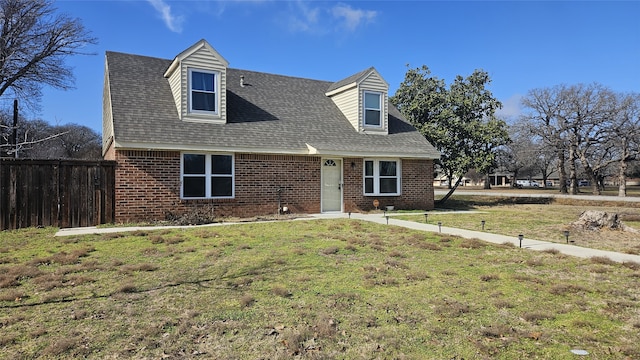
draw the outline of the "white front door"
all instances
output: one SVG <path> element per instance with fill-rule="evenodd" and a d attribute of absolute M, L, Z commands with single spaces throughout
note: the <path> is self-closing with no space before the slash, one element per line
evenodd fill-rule
<path fill-rule="evenodd" d="M 342 181 L 342 159 L 324 159 L 322 167 L 322 212 L 329 212 L 342 211 L 342 190 L 343 186 Z"/>

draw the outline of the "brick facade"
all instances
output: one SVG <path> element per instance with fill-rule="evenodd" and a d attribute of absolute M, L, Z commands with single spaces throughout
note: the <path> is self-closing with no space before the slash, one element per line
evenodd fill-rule
<path fill-rule="evenodd" d="M 379 208 L 384 210 L 385 206 L 391 205 L 398 209 L 415 209 L 428 210 L 433 209 L 434 205 L 433 170 L 433 160 L 413 160 L 403 159 L 401 163 L 401 169 L 402 173 L 401 177 L 402 189 L 400 196 L 365 196 L 363 193 L 362 177 L 363 179 L 363 159 L 359 158 L 344 158 L 344 165 L 343 173 L 344 185 L 344 212 L 350 212 L 367 211 L 375 209 L 372 202 L 377 199 L 379 203 Z"/>
<path fill-rule="evenodd" d="M 180 151 L 166 151 L 114 150 L 109 148 L 104 157 L 111 157 L 118 162 L 116 170 L 116 221 L 122 223 L 166 219 L 168 215 L 180 215 L 196 209 L 212 211 L 215 216 L 224 217 L 228 216 L 245 217 L 278 213 L 278 205 L 288 207 L 292 213 L 317 213 L 321 211 L 321 173 L 322 157 L 313 156 L 235 154 L 235 197 L 231 199 L 180 200 Z M 343 163 L 343 192 L 344 210 L 354 212 L 371 210 L 373 199 L 378 199 L 381 207 L 392 204 L 398 209 L 433 209 L 433 165 L 431 160 L 402 160 L 402 195 L 391 197 L 372 197 L 363 195 L 362 182 L 363 158 L 344 158 Z"/>

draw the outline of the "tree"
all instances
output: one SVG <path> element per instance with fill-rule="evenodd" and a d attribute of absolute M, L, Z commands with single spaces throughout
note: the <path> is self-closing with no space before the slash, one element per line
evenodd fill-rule
<path fill-rule="evenodd" d="M 504 120 L 493 117 L 480 124 L 480 128 L 478 130 L 480 134 L 480 138 L 482 143 L 481 148 L 481 153 L 476 153 L 475 155 L 477 160 L 475 168 L 478 172 L 485 175 L 484 189 L 491 189 L 490 174 L 498 166 L 497 161 L 498 151 L 502 146 L 507 145 L 511 142 L 508 132 L 506 123 Z"/>
<path fill-rule="evenodd" d="M 71 124 L 53 126 L 40 119 L 28 120 L 21 118 L 17 129 L 18 145 L 17 149 L 12 145 L 0 146 L 0 155 L 14 155 L 13 151 L 18 150 L 21 158 L 42 159 L 101 159 L 101 138 L 99 134 L 86 126 Z M 5 125 L 10 118 L 6 111 L 0 111 L 0 135 L 4 140 L 10 136 L 9 127 Z"/>
<path fill-rule="evenodd" d="M 79 19 L 72 19 L 65 15 L 54 15 L 53 1 L 48 0 L 0 0 L 0 97 L 9 93 L 35 107 L 41 96 L 41 87 L 46 85 L 65 90 L 71 88 L 74 81 L 71 69 L 63 63 L 66 57 L 78 54 L 88 54 L 83 51 L 86 46 L 97 42 L 85 29 Z"/>
<path fill-rule="evenodd" d="M 561 184 L 561 192 L 567 193 L 565 181 L 566 177 L 565 165 L 569 167 L 569 192 L 575 195 L 578 191 L 577 177 L 579 164 L 584 174 L 591 182 L 592 192 L 599 195 L 604 186 L 604 179 L 614 164 L 620 164 L 618 176 L 620 197 L 626 193 L 624 176 L 627 165 L 638 157 L 639 131 L 638 109 L 633 104 L 638 95 L 628 94 L 618 94 L 599 84 L 560 85 L 552 88 L 531 90 L 523 100 L 525 111 L 522 120 L 528 122 L 532 133 L 542 138 L 548 145 L 556 150 Z"/>
<path fill-rule="evenodd" d="M 565 104 L 562 94 L 564 90 L 564 86 L 558 86 L 551 88 L 546 88 L 530 90 L 522 100 L 525 113 L 521 117 L 521 122 L 528 124 L 529 132 L 534 136 L 538 136 L 547 146 L 555 151 L 557 159 L 557 166 L 560 184 L 560 192 L 565 194 L 568 193 L 567 184 L 567 178 L 565 166 L 567 161 L 575 165 L 575 156 L 567 160 L 567 131 L 564 119 L 561 115 L 564 110 Z M 575 175 L 571 181 L 572 189 L 575 189 Z"/>
<path fill-rule="evenodd" d="M 449 180 L 450 191 L 440 202 L 446 201 L 456 189 L 465 173 L 474 168 L 488 171 L 495 163 L 496 147 L 503 145 L 508 141 L 505 122 L 495 117 L 495 111 L 503 106 L 486 87 L 490 82 L 489 74 L 481 70 L 477 70 L 467 77 L 457 76 L 448 89 L 443 80 L 431 76 L 430 70 L 424 64 L 421 68 L 409 69 L 397 92 L 390 100 L 407 118 L 441 153 L 439 164 Z M 458 179 L 452 187 L 453 178 Z"/>
<path fill-rule="evenodd" d="M 567 126 L 570 150 L 580 161 L 583 171 L 590 181 L 593 194 L 601 194 L 601 185 L 602 171 L 612 163 L 617 162 L 612 151 L 613 147 L 608 139 L 611 135 L 610 130 L 613 125 L 613 120 L 616 112 L 615 95 L 612 91 L 598 84 L 587 85 L 579 84 L 567 87 L 564 93 L 568 106 L 562 115 Z"/>
<path fill-rule="evenodd" d="M 555 165 L 556 153 L 553 149 L 546 145 L 539 136 L 531 133 L 531 129 L 528 125 L 522 121 L 518 121 L 510 127 L 509 131 L 512 142 L 501 149 L 500 165 L 514 175 L 512 180 L 514 184 L 519 175 L 529 178 L 538 175 L 542 175 L 543 186 L 546 186 L 547 180 Z"/>
<path fill-rule="evenodd" d="M 631 175 L 634 171 L 632 163 L 640 157 L 640 94 L 617 94 L 616 99 L 616 112 L 609 130 L 610 135 L 608 141 L 616 154 L 618 161 L 617 181 L 619 185 L 618 192 L 618 196 L 626 196 L 626 183 L 627 175 Z"/>
<path fill-rule="evenodd" d="M 71 69 L 63 63 L 67 56 L 79 54 L 88 54 L 82 51 L 88 45 L 96 43 L 96 39 L 89 36 L 79 19 L 72 19 L 65 15 L 56 15 L 51 0 L 0 0 L 0 97 L 13 97 L 33 108 L 38 108 L 42 87 L 46 85 L 65 90 L 70 89 L 74 81 Z M 37 129 L 23 130 L 20 138 L 13 136 L 13 132 L 19 132 L 20 126 L 14 126 L 13 122 L 7 121 L 3 117 L 0 132 L 1 137 L 0 148 L 7 155 L 18 156 L 19 150 L 56 137 L 61 134 L 49 134 L 45 137 L 36 136 Z"/>

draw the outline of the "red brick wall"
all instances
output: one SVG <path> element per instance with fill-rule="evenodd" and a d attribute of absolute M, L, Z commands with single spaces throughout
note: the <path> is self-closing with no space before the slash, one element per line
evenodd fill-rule
<path fill-rule="evenodd" d="M 316 213 L 320 211 L 320 167 L 321 161 L 319 157 L 240 154 L 235 154 L 235 199 L 180 200 L 180 153 L 171 151 L 144 151 L 122 150 L 116 152 L 115 157 L 118 162 L 116 170 L 116 222 L 130 222 L 154 220 L 165 220 L 169 214 L 180 215 L 194 209 L 209 209 L 217 216 L 230 216 L 245 217 L 278 213 L 278 189 L 281 188 L 280 196 L 281 206 L 286 206 L 294 213 Z"/>
<path fill-rule="evenodd" d="M 168 214 L 181 215 L 195 209 L 212 211 L 215 216 L 223 217 L 228 216 L 245 217 L 278 213 L 278 200 L 280 195 L 280 205 L 288 207 L 292 213 L 320 213 L 321 193 L 320 171 L 323 160 L 319 157 L 305 156 L 235 154 L 235 199 L 181 200 L 180 195 L 180 153 L 175 151 L 153 151 L 119 150 L 113 155 L 118 164 L 116 170 L 116 222 L 134 222 L 166 219 Z M 431 161 L 402 160 L 402 196 L 389 197 L 369 197 L 362 194 L 362 174 L 363 158 L 344 158 L 343 163 L 345 211 L 371 210 L 374 198 L 380 200 L 380 206 L 393 205 L 400 209 L 433 209 L 433 167 Z"/>
<path fill-rule="evenodd" d="M 377 199 L 379 203 L 379 208 L 383 210 L 386 205 L 392 205 L 397 209 L 417 209 L 428 210 L 433 209 L 434 205 L 433 178 L 433 161 L 429 160 L 409 160 L 405 159 L 401 160 L 401 169 L 402 173 L 401 178 L 402 188 L 400 196 L 365 196 L 363 193 L 362 179 L 363 175 L 363 159 L 359 158 L 345 158 L 344 161 L 344 207 L 346 212 L 368 211 L 374 209 L 373 201 Z"/>
<path fill-rule="evenodd" d="M 180 153 L 173 151 L 151 151 L 117 150 L 114 155 L 117 162 L 116 171 L 115 217 L 117 222 L 123 223 L 153 220 L 165 220 L 168 211 L 175 209 L 180 201 Z"/>

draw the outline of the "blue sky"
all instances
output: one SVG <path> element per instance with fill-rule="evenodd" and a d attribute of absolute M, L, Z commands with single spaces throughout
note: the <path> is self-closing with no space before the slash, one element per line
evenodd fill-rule
<path fill-rule="evenodd" d="M 54 4 L 60 12 L 79 18 L 100 43 L 87 49 L 97 55 L 71 57 L 66 62 L 74 68 L 76 89 L 69 91 L 45 89 L 41 112 L 26 116 L 41 118 L 53 124 L 75 123 L 85 125 L 101 133 L 102 95 L 105 51 L 115 51 L 170 59 L 204 37 L 235 68 L 331 81 L 337 81 L 373 65 L 390 85 L 392 95 L 403 80 L 408 64 L 412 69 L 426 64 L 434 75 L 450 83 L 456 75 L 468 76 L 476 69 L 486 70 L 493 80 L 489 90 L 505 105 L 503 115 L 517 115 L 519 98 L 532 89 L 557 85 L 597 82 L 621 92 L 640 92 L 640 1 L 445 1 L 289 1 L 277 0 L 249 1 L 89 0 L 57 0 Z"/>

